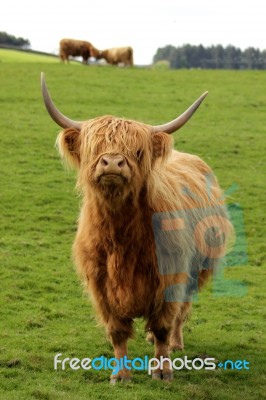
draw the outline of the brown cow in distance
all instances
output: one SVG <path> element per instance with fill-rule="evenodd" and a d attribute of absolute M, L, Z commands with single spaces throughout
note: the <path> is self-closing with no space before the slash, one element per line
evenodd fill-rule
<path fill-rule="evenodd" d="M 69 62 L 69 56 L 77 57 L 80 56 L 83 58 L 83 64 L 87 64 L 89 58 L 92 57 L 92 51 L 98 52 L 97 51 L 97 49 L 89 42 L 83 40 L 67 39 L 62 39 L 60 42 L 60 51 L 59 53 L 61 61 L 64 62 L 66 61 Z"/>
<path fill-rule="evenodd" d="M 113 65 L 124 64 L 124 66 L 133 66 L 133 51 L 132 47 L 119 47 L 117 48 L 113 48 L 107 49 L 102 51 L 95 49 L 92 50 L 92 56 L 96 58 L 97 59 L 105 59 L 107 63 Z"/>
<path fill-rule="evenodd" d="M 173 149 L 171 133 L 182 127 L 194 113 L 205 97 L 205 93 L 177 118 L 163 125 L 154 126 L 108 115 L 84 121 L 74 121 L 63 115 L 53 104 L 42 74 L 42 92 L 47 111 L 55 122 L 63 128 L 57 139 L 60 154 L 69 164 L 78 169 L 78 185 L 83 195 L 83 199 L 76 238 L 74 244 L 74 257 L 78 272 L 91 296 L 113 345 L 115 358 L 120 361 L 127 357 L 127 341 L 133 334 L 133 320 L 142 316 L 146 321 L 146 329 L 153 337 L 155 349 L 155 359 L 167 358 L 166 363 L 154 366 L 153 379 L 171 380 L 173 376 L 169 354 L 170 350 L 183 348 L 182 326 L 191 304 L 192 296 L 212 274 L 225 251 L 231 227 L 223 201 L 222 192 L 209 166 L 197 156 L 179 152 Z M 111 375 L 111 383 L 131 379 L 130 370 L 125 367 Z"/>

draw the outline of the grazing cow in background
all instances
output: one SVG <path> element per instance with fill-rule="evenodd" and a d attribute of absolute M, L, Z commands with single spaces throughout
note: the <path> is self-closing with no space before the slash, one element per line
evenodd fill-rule
<path fill-rule="evenodd" d="M 42 93 L 47 110 L 54 121 L 63 128 L 57 139 L 60 154 L 69 164 L 78 169 L 78 186 L 84 195 L 74 247 L 74 256 L 78 271 L 91 295 L 113 345 L 116 360 L 127 357 L 127 341 L 133 334 L 133 319 L 142 316 L 147 322 L 146 329 L 153 335 L 156 359 L 169 357 L 170 350 L 183 348 L 182 325 L 190 307 L 192 293 L 210 277 L 220 258 L 224 255 L 226 244 L 231 228 L 223 202 L 222 192 L 209 167 L 199 157 L 173 150 L 171 133 L 181 128 L 196 110 L 205 97 L 206 92 L 182 114 L 174 120 L 163 125 L 154 126 L 108 115 L 84 121 L 74 121 L 63 115 L 53 104 L 42 74 Z M 171 361 L 166 361 L 158 367 L 154 366 L 153 379 L 172 380 Z M 126 367 L 111 375 L 111 383 L 130 379 L 130 371 Z M 170 288 L 176 289 L 168 297 Z"/>
<path fill-rule="evenodd" d="M 108 64 L 115 65 L 122 64 L 122 63 L 126 66 L 133 66 L 133 51 L 132 47 L 121 47 L 117 48 L 113 48 L 100 51 L 94 48 L 91 55 L 97 59 L 105 59 Z"/>
<path fill-rule="evenodd" d="M 92 53 L 93 49 L 97 53 L 97 49 L 89 42 L 81 40 L 69 39 L 62 39 L 60 42 L 60 53 L 59 53 L 61 61 L 64 62 L 66 61 L 69 62 L 69 56 L 77 57 L 80 56 L 83 58 L 83 64 L 87 64 L 89 58 L 92 57 Z"/>

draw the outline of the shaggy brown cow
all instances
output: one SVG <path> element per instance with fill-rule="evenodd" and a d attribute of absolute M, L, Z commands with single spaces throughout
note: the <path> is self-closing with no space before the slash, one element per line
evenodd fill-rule
<path fill-rule="evenodd" d="M 94 48 L 91 55 L 97 59 L 102 59 L 103 57 L 106 61 L 106 62 L 112 65 L 118 65 L 119 63 L 123 63 L 126 67 L 127 65 L 132 66 L 133 64 L 133 51 L 132 47 L 121 47 L 117 48 L 113 48 L 100 51 Z"/>
<path fill-rule="evenodd" d="M 180 128 L 192 115 L 205 97 L 205 93 L 177 119 L 163 125 L 155 126 L 111 116 L 98 117 L 84 122 L 73 121 L 62 114 L 53 104 L 42 75 L 42 88 L 45 105 L 51 117 L 63 130 L 59 135 L 57 143 L 61 156 L 72 166 L 78 168 L 78 185 L 84 195 L 74 247 L 74 256 L 78 271 L 91 295 L 113 345 L 116 359 L 121 359 L 127 355 L 127 341 L 133 334 L 133 318 L 142 317 L 147 321 L 146 327 L 153 335 L 155 347 L 155 358 L 168 357 L 170 349 L 183 349 L 182 325 L 190 306 L 192 293 L 205 282 L 224 253 L 227 239 L 231 228 L 222 200 L 222 193 L 209 167 L 198 157 L 173 150 L 171 133 Z M 162 368 L 158 367 L 153 373 L 154 378 L 172 380 L 170 362 L 164 362 Z M 112 383 L 130 378 L 130 371 L 126 367 L 110 377 Z"/>
<path fill-rule="evenodd" d="M 83 64 L 87 64 L 88 60 L 92 55 L 92 50 L 97 51 L 93 45 L 89 42 L 81 40 L 69 39 L 62 39 L 60 42 L 60 58 L 62 62 L 66 62 L 65 61 L 69 62 L 69 56 L 77 57 L 80 56 L 83 58 Z"/>

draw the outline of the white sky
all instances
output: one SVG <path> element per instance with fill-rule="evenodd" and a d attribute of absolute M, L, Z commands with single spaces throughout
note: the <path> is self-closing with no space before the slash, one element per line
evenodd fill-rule
<path fill-rule="evenodd" d="M 30 40 L 32 49 L 37 50 L 57 53 L 60 39 L 64 37 L 87 40 L 100 49 L 130 45 L 134 50 L 134 60 L 136 64 L 148 64 L 152 62 L 152 58 L 158 48 L 170 44 L 176 47 L 189 43 L 195 45 L 202 44 L 206 46 L 221 44 L 225 47 L 229 44 L 239 47 L 243 50 L 249 46 L 262 49 L 266 49 L 266 23 L 265 0 L 239 1 L 233 0 L 160 0 L 26 0 L 2 0 L 0 10 L 0 30 L 16 36 L 20 36 Z"/>

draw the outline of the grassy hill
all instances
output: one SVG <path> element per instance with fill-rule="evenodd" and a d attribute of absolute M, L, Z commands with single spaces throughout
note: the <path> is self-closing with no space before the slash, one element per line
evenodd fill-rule
<path fill-rule="evenodd" d="M 0 271 L 1 283 L 0 304 L 1 308 L 0 331 L 0 399 L 15 399 L 187 399 L 230 400 L 263 398 L 265 385 L 265 336 L 265 106 L 265 71 L 222 71 L 133 69 L 62 64 L 55 58 L 0 49 L 1 116 L 0 121 L 1 155 L 0 162 Z M 105 114 L 119 115 L 153 124 L 160 124 L 178 115 L 204 91 L 209 89 L 209 96 L 191 121 L 175 135 L 175 148 L 199 155 L 212 167 L 222 186 L 230 195 L 228 202 L 239 204 L 242 210 L 246 244 L 240 249 L 248 254 L 248 260 L 225 269 L 223 279 L 234 287 L 242 287 L 242 292 L 231 290 L 222 295 L 211 285 L 199 297 L 184 331 L 185 351 L 173 353 L 173 358 L 206 354 L 219 360 L 247 360 L 251 370 L 176 371 L 173 383 L 167 384 L 151 380 L 146 372 L 134 372 L 134 383 L 110 387 L 108 381 L 110 371 L 54 371 L 53 360 L 56 353 L 62 353 L 64 357 L 92 358 L 104 355 L 111 358 L 113 353 L 102 328 L 96 323 L 91 305 L 83 295 L 71 258 L 71 247 L 75 233 L 80 200 L 75 192 L 75 173 L 64 171 L 54 146 L 59 129 L 48 116 L 42 101 L 40 89 L 40 71 L 45 71 L 48 86 L 56 104 L 70 118 L 82 120 Z M 132 358 L 154 355 L 152 347 L 145 342 L 144 325 L 140 319 L 136 324 L 136 338 L 129 343 L 129 353 Z"/>
<path fill-rule="evenodd" d="M 40 62 L 45 63 L 51 63 L 58 62 L 58 58 L 56 56 L 52 55 L 45 55 L 38 52 L 34 52 L 21 50 L 19 51 L 17 50 L 0 48 L 0 63 L 36 63 Z"/>

